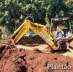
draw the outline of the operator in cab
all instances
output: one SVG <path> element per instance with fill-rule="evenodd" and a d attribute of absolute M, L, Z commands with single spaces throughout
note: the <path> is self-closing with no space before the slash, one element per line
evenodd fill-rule
<path fill-rule="evenodd" d="M 62 22 L 64 21 L 59 21 L 55 24 L 57 25 L 56 30 L 56 36 L 55 34 L 56 38 L 58 47 L 58 49 L 64 48 L 65 49 L 67 45 L 66 44 L 65 40 L 64 39 L 66 35 L 64 31 L 65 27 L 64 23 Z M 62 48 L 62 46 L 63 46 L 63 47 Z"/>
<path fill-rule="evenodd" d="M 67 50 L 69 47 L 69 42 L 68 42 L 71 37 L 72 39 L 72 33 L 69 32 L 68 28 L 65 27 L 65 22 L 63 21 L 59 21 L 57 22 L 56 33 L 56 38 L 58 47 L 61 51 L 61 48 L 63 50 Z"/>
<path fill-rule="evenodd" d="M 68 50 L 66 49 L 70 47 L 69 46 L 68 41 L 69 37 L 73 36 L 72 35 L 69 31 L 65 26 L 65 22 L 62 18 L 61 20 L 57 19 L 59 20 L 55 21 L 56 27 L 55 36 L 57 44 L 59 50 Z"/>

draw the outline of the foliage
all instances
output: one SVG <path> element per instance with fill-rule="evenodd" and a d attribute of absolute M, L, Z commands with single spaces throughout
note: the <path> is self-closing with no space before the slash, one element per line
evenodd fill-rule
<path fill-rule="evenodd" d="M 65 2 L 67 1 L 63 0 L 0 0 L 0 24 L 8 27 L 9 31 L 13 32 L 21 23 L 25 18 L 26 17 L 30 15 L 33 16 L 35 22 L 39 22 L 43 24 L 45 24 L 45 16 L 47 16 L 49 18 L 57 16 L 70 16 L 72 20 L 73 16 L 73 3 L 71 2 L 70 1 L 67 5 Z"/>

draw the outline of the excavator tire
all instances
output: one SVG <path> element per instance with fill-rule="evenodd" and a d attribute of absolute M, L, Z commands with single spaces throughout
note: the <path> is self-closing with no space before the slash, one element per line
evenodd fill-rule
<path fill-rule="evenodd" d="M 59 50 L 65 51 L 67 48 L 67 46 L 66 41 L 60 41 L 59 48 Z"/>

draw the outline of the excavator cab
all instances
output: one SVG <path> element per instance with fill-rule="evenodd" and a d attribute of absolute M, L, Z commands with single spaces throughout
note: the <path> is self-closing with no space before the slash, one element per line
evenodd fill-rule
<path fill-rule="evenodd" d="M 69 39 L 66 38 L 69 31 L 69 27 L 67 23 L 67 22 L 69 18 L 68 17 L 65 17 L 61 18 L 53 18 L 52 17 L 51 22 L 53 25 L 52 29 L 53 28 L 52 30 L 57 44 L 58 49 L 60 50 L 63 49 L 61 50 L 66 50 L 67 46 L 67 40 Z"/>

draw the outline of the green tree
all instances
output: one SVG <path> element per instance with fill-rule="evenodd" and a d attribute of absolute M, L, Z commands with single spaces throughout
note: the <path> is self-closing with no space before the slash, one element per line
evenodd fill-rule
<path fill-rule="evenodd" d="M 26 17 L 30 15 L 33 16 L 35 22 L 38 22 L 42 24 L 45 24 L 45 16 L 47 16 L 49 18 L 57 16 L 55 15 L 62 16 L 71 16 L 71 21 L 73 17 L 73 3 L 71 2 L 70 1 L 67 5 L 65 0 L 0 0 L 0 25 L 2 25 L 7 26 L 10 32 L 12 32 L 18 28 L 18 27 Z"/>

